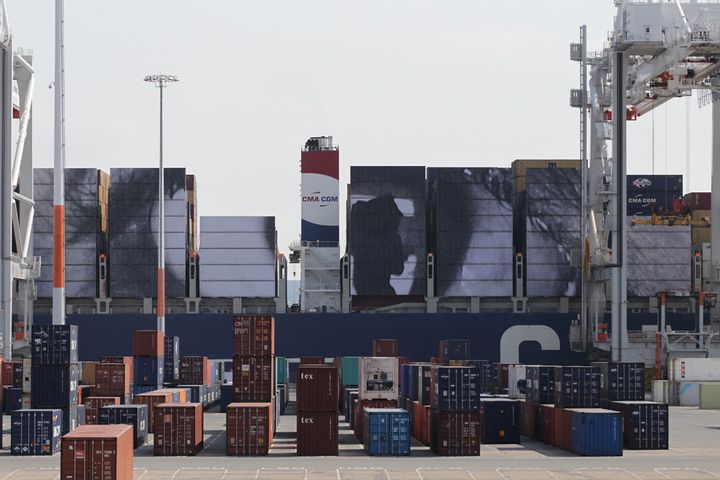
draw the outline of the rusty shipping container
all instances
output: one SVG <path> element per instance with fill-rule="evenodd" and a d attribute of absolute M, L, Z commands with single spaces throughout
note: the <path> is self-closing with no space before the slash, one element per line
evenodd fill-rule
<path fill-rule="evenodd" d="M 275 354 L 274 335 L 274 320 L 271 316 L 263 315 L 237 315 L 233 317 L 233 354 L 243 356 L 271 356 Z"/>
<path fill-rule="evenodd" d="M 120 398 L 113 396 L 95 396 L 93 397 L 89 397 L 83 402 L 86 408 L 85 415 L 85 423 L 88 425 L 97 425 L 99 422 L 100 409 L 105 406 L 114 405 L 120 405 Z"/>
<path fill-rule="evenodd" d="M 203 449 L 203 416 L 202 403 L 165 403 L 156 406 L 154 412 L 155 421 L 154 428 L 154 456 L 194 456 Z"/>
<path fill-rule="evenodd" d="M 132 480 L 134 475 L 133 468 L 133 430 L 131 425 L 96 425 L 91 426 L 81 426 L 63 437 L 61 441 L 61 465 L 60 480 Z"/>
<path fill-rule="evenodd" d="M 130 373 L 128 363 L 102 363 L 96 365 L 95 388 L 95 394 L 98 396 L 117 396 L 122 397 L 129 394 L 131 390 Z"/>
<path fill-rule="evenodd" d="M 397 357 L 399 354 L 399 341 L 396 339 L 377 339 L 372 341 L 372 356 L 379 357 Z"/>
<path fill-rule="evenodd" d="M 481 440 L 481 416 L 479 412 L 433 412 L 431 426 L 431 450 L 438 455 L 445 456 L 479 456 Z"/>
<path fill-rule="evenodd" d="M 173 394 L 168 391 L 153 391 L 134 396 L 133 403 L 135 404 L 146 405 L 148 408 L 148 433 L 154 433 L 155 418 L 154 413 L 155 409 L 158 405 L 172 402 L 173 398 Z"/>
<path fill-rule="evenodd" d="M 233 402 L 271 402 L 273 397 L 273 384 L 274 362 L 272 357 L 245 357 L 235 356 L 233 363 Z"/>
<path fill-rule="evenodd" d="M 396 400 L 374 399 L 376 400 L 359 400 L 355 407 L 355 411 L 353 412 L 354 432 L 355 437 L 359 442 L 364 444 L 364 434 L 365 430 L 364 425 L 364 408 L 398 408 L 398 401 Z"/>
<path fill-rule="evenodd" d="M 133 332 L 133 352 L 135 356 L 164 357 L 164 332 L 153 330 L 137 330 Z"/>
<path fill-rule="evenodd" d="M 540 406 L 527 401 L 521 401 L 521 435 L 531 438 L 537 438 L 538 436 L 536 431 L 536 427 L 539 423 L 538 421 L 540 413 Z"/>
<path fill-rule="evenodd" d="M 338 455 L 338 412 L 306 412 L 304 413 L 298 413 L 296 418 L 297 424 L 297 454 L 300 456 L 334 456 Z"/>
<path fill-rule="evenodd" d="M 185 385 L 210 385 L 212 377 L 211 370 L 211 364 L 208 358 L 204 356 L 183 356 L 180 360 L 180 384 Z"/>
<path fill-rule="evenodd" d="M 272 403 L 232 403 L 227 407 L 226 420 L 226 456 L 263 456 L 268 454 L 273 438 L 273 408 Z"/>
<path fill-rule="evenodd" d="M 338 411 L 339 397 L 339 380 L 337 367 L 328 365 L 300 365 L 297 370 L 296 377 L 296 384 L 297 412 L 324 411 Z"/>
<path fill-rule="evenodd" d="M 413 437 L 415 438 L 422 444 L 429 447 L 431 440 L 431 407 L 427 405 L 423 405 L 418 401 L 414 401 L 412 403 L 413 423 L 412 421 Z"/>
<path fill-rule="evenodd" d="M 131 385 L 134 384 L 134 380 L 133 376 L 134 372 L 134 358 L 131 356 L 105 356 L 101 358 L 100 363 L 119 363 L 126 364 L 128 368 L 129 374 L 129 381 Z"/>

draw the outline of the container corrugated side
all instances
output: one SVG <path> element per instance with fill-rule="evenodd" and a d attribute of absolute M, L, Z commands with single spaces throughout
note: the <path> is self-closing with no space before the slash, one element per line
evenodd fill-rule
<path fill-rule="evenodd" d="M 579 455 L 588 456 L 623 456 L 623 434 L 622 417 L 619 412 L 602 409 L 567 409 L 571 416 L 572 432 L 572 446 L 571 451 Z"/>
<path fill-rule="evenodd" d="M 104 425 L 100 426 L 82 426 L 62 438 L 61 445 L 61 462 L 60 480 L 70 480 L 102 478 L 102 480 L 132 480 L 134 475 L 133 442 L 132 426 L 124 425 Z M 102 472 L 102 476 L 98 476 L 98 472 Z"/>
<path fill-rule="evenodd" d="M 343 386 L 358 386 L 359 364 L 359 357 L 342 357 L 341 362 L 341 381 Z"/>
<path fill-rule="evenodd" d="M 364 410 L 365 420 L 365 436 L 366 440 L 364 446 L 366 452 L 372 456 L 406 456 L 410 454 L 410 416 L 406 410 L 398 409 L 366 409 Z"/>
<path fill-rule="evenodd" d="M 300 456 L 338 456 L 338 416 L 337 412 L 298 412 L 296 419 L 297 427 L 297 454 Z"/>
<path fill-rule="evenodd" d="M 57 409 L 18 410 L 12 413 L 10 421 L 10 451 L 12 455 L 52 455 L 60 451 L 60 441 L 62 434 L 62 412 Z"/>

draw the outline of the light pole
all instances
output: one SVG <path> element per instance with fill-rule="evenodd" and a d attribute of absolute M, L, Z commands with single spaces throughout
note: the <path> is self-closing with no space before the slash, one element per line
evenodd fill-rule
<path fill-rule="evenodd" d="M 64 0 L 56 0 L 55 39 L 55 60 L 54 97 L 55 113 L 54 136 L 53 207 L 53 299 L 52 324 L 62 326 L 65 322 L 65 208 L 64 200 L 65 140 L 65 128 L 64 47 Z"/>
<path fill-rule="evenodd" d="M 157 284 L 157 331 L 165 332 L 165 270 L 164 247 L 164 176 L 163 153 L 163 92 L 165 87 L 170 83 L 177 82 L 178 78 L 173 75 L 158 74 L 156 75 L 147 75 L 143 81 L 151 83 L 159 88 L 160 96 L 160 137 L 159 160 L 159 186 L 158 193 L 159 211 L 158 215 L 159 219 L 158 226 L 158 261 Z"/>

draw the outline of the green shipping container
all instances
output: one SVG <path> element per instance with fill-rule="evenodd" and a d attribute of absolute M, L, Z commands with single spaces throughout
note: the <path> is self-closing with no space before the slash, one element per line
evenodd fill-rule
<path fill-rule="evenodd" d="M 285 357 L 277 356 L 275 358 L 276 365 L 275 363 L 275 372 L 276 384 L 287 384 L 287 361 Z"/>
<path fill-rule="evenodd" d="M 699 409 L 720 409 L 720 384 L 714 383 L 716 384 L 700 384 L 699 391 Z"/>
<path fill-rule="evenodd" d="M 358 386 L 359 357 L 342 357 L 341 366 L 341 371 L 340 373 L 342 386 Z"/>

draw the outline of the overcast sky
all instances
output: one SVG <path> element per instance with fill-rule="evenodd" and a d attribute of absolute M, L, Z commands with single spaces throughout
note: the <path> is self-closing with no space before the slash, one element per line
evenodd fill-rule
<path fill-rule="evenodd" d="M 481 0 L 365 0 L 361 2 L 330 0 L 124 0 L 70 0 L 66 1 L 67 166 L 102 168 L 157 165 L 157 91 L 141 81 L 144 75 L 161 72 L 179 75 L 181 82 L 170 87 L 166 97 L 166 159 L 168 166 L 182 166 L 198 176 L 200 215 L 276 215 L 281 251 L 300 234 L 299 149 L 310 135 L 333 135 L 340 148 L 342 206 L 351 165 L 508 166 L 516 158 L 569 158 L 578 157 L 578 111 L 569 107 L 569 90 L 579 85 L 578 66 L 569 60 L 569 42 L 577 41 L 579 24 L 588 24 L 590 48 L 601 49 L 615 13 L 612 0 L 506 0 L 498 3 Z M 53 73 L 53 0 L 6 0 L 16 46 L 33 49 L 39 83 L 36 91 L 34 144 L 36 167 L 52 166 L 52 91 L 47 88 Z M 688 186 L 692 191 L 710 190 L 710 108 L 698 109 L 695 97 L 689 103 L 681 98 L 655 112 L 655 173 L 674 173 L 685 174 L 687 145 L 686 118 L 690 111 L 692 175 Z M 652 117 L 648 115 L 630 126 L 629 172 L 651 173 Z"/>

